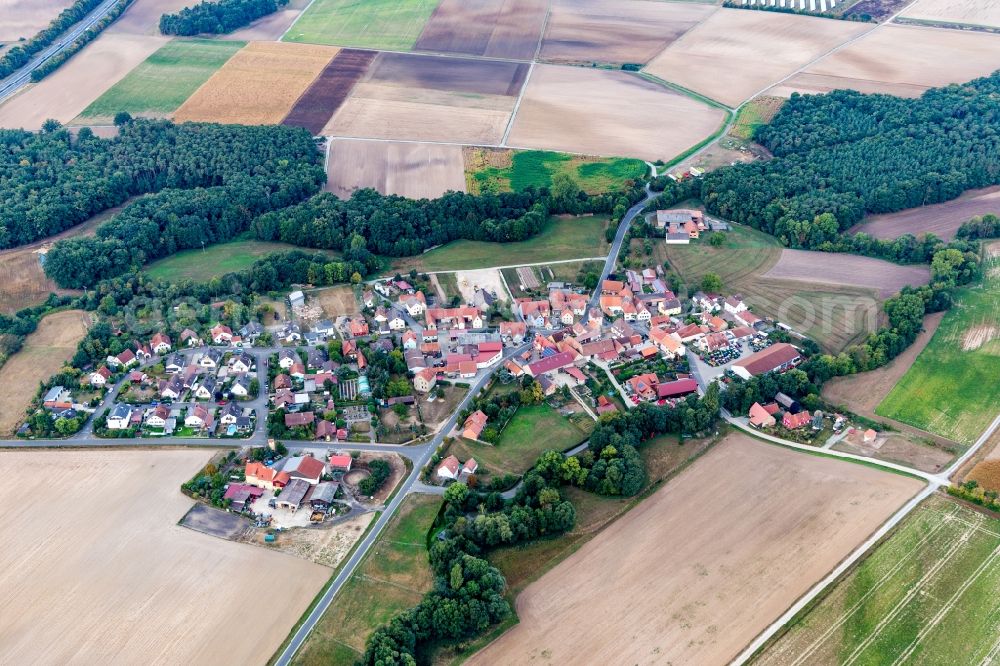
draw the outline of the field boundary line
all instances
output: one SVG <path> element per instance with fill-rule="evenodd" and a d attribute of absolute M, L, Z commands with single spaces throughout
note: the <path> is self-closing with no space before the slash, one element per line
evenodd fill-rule
<path fill-rule="evenodd" d="M 998 639 L 984 657 L 978 666 L 990 666 L 999 655 L 1000 657 L 1000 639 Z"/>
<path fill-rule="evenodd" d="M 307 4 L 301 11 L 295 19 L 276 41 L 277 42 L 284 42 L 285 37 L 292 29 L 301 19 L 316 1 L 317 0 L 310 0 Z"/>
<path fill-rule="evenodd" d="M 941 472 L 942 476 L 949 478 L 966 462 L 977 453 L 980 448 L 989 440 L 1000 425 L 1000 413 L 981 435 L 977 441 L 964 453 L 960 456 L 948 467 Z"/>
<path fill-rule="evenodd" d="M 860 656 L 880 635 L 883 629 L 896 619 L 909 604 L 917 594 L 921 592 L 926 584 L 935 577 L 954 556 L 967 541 L 974 529 L 970 528 L 964 534 L 957 538 L 948 551 L 925 572 L 921 577 L 894 606 L 890 612 L 882 617 L 870 634 L 858 644 L 846 660 L 842 662 L 840 666 L 851 666 Z"/>
<path fill-rule="evenodd" d="M 888 579 L 894 575 L 915 556 L 916 549 L 923 545 L 936 534 L 943 529 L 948 522 L 953 518 L 958 509 L 954 506 L 954 511 L 950 514 L 941 512 L 942 520 L 916 543 L 911 548 L 906 556 L 895 563 L 885 575 L 849 609 L 834 622 L 811 644 L 791 662 L 790 666 L 797 666 L 810 656 L 817 649 L 862 606 L 865 600 L 881 589 Z"/>
<path fill-rule="evenodd" d="M 908 658 L 922 641 L 944 618 L 954 607 L 959 598 L 971 587 L 987 568 L 995 562 L 1000 554 L 1000 544 L 993 551 L 962 584 L 942 607 L 920 631 L 908 648 L 893 662 L 893 666 L 901 663 Z"/>
<path fill-rule="evenodd" d="M 521 89 L 513 107 L 508 122 L 501 140 L 501 146 L 505 146 L 507 142 L 526 90 L 529 84 L 532 73 L 535 66 L 535 61 L 530 64 Z"/>

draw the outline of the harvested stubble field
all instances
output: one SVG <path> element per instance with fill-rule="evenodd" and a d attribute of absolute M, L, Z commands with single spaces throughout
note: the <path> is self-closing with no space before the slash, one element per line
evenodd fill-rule
<path fill-rule="evenodd" d="M 348 198 L 356 189 L 373 188 L 384 194 L 395 194 L 415 199 L 439 197 L 447 191 L 465 191 L 462 147 L 455 145 L 404 143 L 343 139 L 332 139 L 329 149 L 327 190 L 342 198 Z"/>
<path fill-rule="evenodd" d="M 355 85 L 364 75 L 376 55 L 375 51 L 366 51 L 354 49 L 342 49 L 330 62 L 297 101 L 282 124 L 306 128 L 314 135 L 318 135 L 332 116 L 348 97 Z"/>
<path fill-rule="evenodd" d="M 44 664 L 85 663 L 258 663 L 274 652 L 331 572 L 328 568 L 261 548 L 237 544 L 189 530 L 176 524 L 193 503 L 179 492 L 179 485 L 207 461 L 204 451 L 104 451 L 4 452 L 0 467 L 7 476 L 17 475 L 18 484 L 6 484 L 0 494 L 5 504 L 19 509 L 5 514 L 8 532 L 0 559 L 0 636 L 0 662 Z M 268 581 L 267 603 L 259 603 L 260 581 Z"/>
<path fill-rule="evenodd" d="M 641 180 L 648 172 L 648 168 L 642 160 L 627 158 L 604 158 L 547 151 L 517 151 L 505 149 L 466 147 L 463 150 L 468 191 L 475 193 L 490 192 L 520 191 L 528 187 L 551 187 L 553 175 L 564 174 L 575 180 L 584 191 L 594 194 L 623 190 L 628 181 Z"/>
<path fill-rule="evenodd" d="M 820 283 L 864 288 L 877 290 L 883 299 L 901 291 L 903 286 L 919 286 L 929 283 L 930 269 L 926 266 L 905 266 L 882 260 L 854 255 L 790 249 L 783 249 L 779 261 L 764 274 L 764 278 Z"/>
<path fill-rule="evenodd" d="M 530 60 L 534 57 L 545 18 L 547 6 L 546 0 L 441 0 L 416 42 L 415 49 L 433 52 L 454 53 L 511 59 Z"/>
<path fill-rule="evenodd" d="M 278 41 L 288 30 L 309 3 L 309 0 L 291 0 L 288 4 L 274 12 L 255 21 L 249 25 L 221 37 L 226 40 L 255 41 Z"/>
<path fill-rule="evenodd" d="M 0 14 L 4 18 L 0 25 L 0 44 L 5 45 L 10 42 L 15 42 L 21 38 L 28 39 L 47 26 L 51 20 L 55 19 L 59 13 L 72 4 L 72 0 L 0 0 Z"/>
<path fill-rule="evenodd" d="M 717 7 L 707 4 L 664 2 L 649 2 L 642 0 L 555 0 L 552 4 L 539 56 L 541 60 L 559 63 L 645 64 L 685 33 L 710 15 Z"/>
<path fill-rule="evenodd" d="M 663 487 L 523 591 L 516 602 L 520 623 L 471 659 L 468 664 L 523 663 L 538 659 L 548 663 L 637 663 L 652 660 L 677 663 L 722 664 L 731 660 L 746 644 L 870 534 L 922 486 L 921 482 L 850 463 L 805 455 L 758 442 L 745 435 L 733 433 Z"/>
<path fill-rule="evenodd" d="M 1000 632 L 1000 614 L 996 591 L 1000 583 L 1000 521 L 941 495 L 933 496 L 920 506 L 864 561 L 832 589 L 821 602 L 792 621 L 789 631 L 760 654 L 753 664 L 764 666 L 794 666 L 830 663 L 887 664 L 911 663 L 928 664 L 989 664 L 995 660 Z"/>
<path fill-rule="evenodd" d="M 902 18 L 939 23 L 951 23 L 966 26 L 986 26 L 1000 29 L 1000 0 L 917 0 L 903 12 Z"/>
<path fill-rule="evenodd" d="M 175 118 L 178 122 L 197 121 L 248 124 L 278 124 L 286 116 L 301 95 L 337 53 L 338 49 L 332 47 L 281 43 L 253 42 L 233 56 L 176 111 Z"/>
<path fill-rule="evenodd" d="M 410 50 L 437 5 L 439 0 L 315 0 L 282 38 L 287 42 L 298 42 L 390 50 Z"/>
<path fill-rule="evenodd" d="M 563 151 L 590 155 L 617 156 L 625 155 L 653 160 L 678 154 L 703 140 L 714 132 L 724 120 L 723 112 L 674 91 L 625 72 L 537 64 L 530 76 L 508 140 L 510 147 Z"/>
<path fill-rule="evenodd" d="M 730 135 L 745 140 L 751 140 L 757 127 L 769 124 L 785 102 L 783 98 L 764 96 L 760 96 L 751 100 L 740 108 L 733 125 L 729 131 Z"/>
<path fill-rule="evenodd" d="M 985 269 L 987 273 L 982 283 L 961 289 L 956 293 L 954 306 L 946 313 L 937 331 L 906 373 L 876 409 L 876 413 L 966 444 L 973 443 L 1000 412 L 1000 384 L 996 381 L 1000 374 L 1000 276 L 994 271 L 998 262 L 995 258 Z"/>
<path fill-rule="evenodd" d="M 886 24 L 810 66 L 801 73 L 773 88 L 767 94 L 786 97 L 793 92 L 816 94 L 847 88 L 867 93 L 884 93 L 906 97 L 917 97 L 929 88 L 966 81 L 992 73 L 1000 60 L 1000 35 L 923 27 Z"/>
<path fill-rule="evenodd" d="M 78 122 L 110 122 L 118 112 L 125 111 L 135 116 L 162 117 L 172 113 L 236 52 L 245 45 L 241 42 L 210 40 L 175 40 L 164 45 L 86 108 L 81 114 Z"/>
<path fill-rule="evenodd" d="M 724 8 L 717 11 L 676 41 L 645 67 L 646 71 L 666 81 L 678 84 L 733 107 L 839 45 L 871 28 L 869 24 L 763 11 L 752 11 Z"/>
<path fill-rule="evenodd" d="M 10 435 L 23 418 L 37 386 L 57 372 L 75 353 L 77 345 L 83 338 L 90 323 L 90 316 L 82 310 L 67 310 L 48 315 L 41 319 L 36 330 L 27 337 L 21 350 L 12 356 L 0 369 L 0 386 L 5 387 L 0 393 L 0 435 Z"/>
<path fill-rule="evenodd" d="M 22 92 L 0 105 L 0 127 L 39 130 L 46 119 L 53 118 L 65 124 L 73 120 L 96 99 L 167 42 L 169 38 L 112 33 L 107 31 L 50 75 L 37 84 L 30 85 Z"/>
<path fill-rule="evenodd" d="M 120 18 L 107 28 L 105 32 L 109 34 L 126 34 L 140 36 L 155 36 L 160 37 L 159 26 L 160 17 L 166 13 L 175 13 L 192 3 L 188 0 L 135 0 Z"/>
<path fill-rule="evenodd" d="M 483 144 L 494 144 L 500 141 L 528 69 L 526 64 L 410 54 L 381 53 L 370 66 L 365 77 L 355 85 L 353 92 L 323 130 L 325 135 L 401 140 Z"/>
<path fill-rule="evenodd" d="M 944 240 L 953 240 L 959 227 L 973 217 L 991 213 L 996 214 L 1000 213 L 1000 186 L 974 190 L 969 190 L 956 199 L 947 202 L 909 209 L 889 214 L 871 216 L 848 231 L 855 232 L 863 232 L 880 239 L 893 239 L 906 234 L 920 235 L 926 233 L 932 233 Z"/>
<path fill-rule="evenodd" d="M 373 630 L 397 613 L 416 605 L 432 585 L 433 579 L 428 560 L 427 537 L 441 505 L 441 498 L 425 495 L 411 495 L 406 498 L 382 535 L 338 595 L 335 602 L 323 616 L 292 662 L 304 666 L 354 663 L 363 653 L 366 639 Z"/>

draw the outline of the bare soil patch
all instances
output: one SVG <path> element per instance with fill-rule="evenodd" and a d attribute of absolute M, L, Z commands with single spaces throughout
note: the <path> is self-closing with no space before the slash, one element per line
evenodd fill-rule
<path fill-rule="evenodd" d="M 336 568 L 349 553 L 374 517 L 374 513 L 366 513 L 335 522 L 293 528 L 278 534 L 276 540 L 270 543 L 265 542 L 266 529 L 255 530 L 249 540 L 254 544 L 295 556 L 326 567 Z M 309 511 L 308 506 L 299 511 Z"/>
<path fill-rule="evenodd" d="M 360 309 L 352 287 L 347 285 L 341 285 L 322 289 L 309 293 L 310 298 L 316 300 L 328 318 L 335 318 L 343 315 L 348 316 L 360 313 Z"/>
<path fill-rule="evenodd" d="M 349 95 L 355 85 L 362 77 L 375 57 L 376 52 L 352 49 L 342 49 L 330 62 L 322 72 L 297 101 L 283 121 L 283 125 L 288 125 L 306 128 L 315 135 L 319 134 L 328 121 Z"/>
<path fill-rule="evenodd" d="M 903 18 L 978 26 L 1000 27 L 1000 0 L 917 0 L 902 14 Z"/>
<path fill-rule="evenodd" d="M 174 13 L 191 4 L 189 0 L 135 0 L 121 17 L 105 30 L 109 34 L 119 34 L 141 36 L 151 36 L 162 37 L 158 27 L 160 17 L 166 13 Z"/>
<path fill-rule="evenodd" d="M 661 2 L 650 2 L 638 0 L 556 0 L 552 4 L 540 53 L 540 60 L 559 63 L 602 63 L 619 64 L 630 63 L 645 64 L 685 33 L 714 12 L 718 7 L 704 4 Z"/>
<path fill-rule="evenodd" d="M 636 663 L 652 661 L 706 664 L 726 664 L 755 636 L 921 488 L 920 482 L 858 465 L 810 456 L 763 444 L 741 434 L 731 434 L 691 466 L 526 589 L 516 600 L 520 623 L 476 655 L 467 663 Z"/>
<path fill-rule="evenodd" d="M 299 16 L 308 4 L 308 0 L 292 0 L 283 8 L 257 20 L 245 27 L 223 36 L 224 39 L 239 41 L 278 41 Z"/>
<path fill-rule="evenodd" d="M 5 485 L 0 494 L 3 503 L 20 507 L 6 515 L 7 538 L 0 559 L 0 635 L 0 662 L 44 664 L 71 663 L 258 663 L 274 652 L 330 574 L 329 569 L 296 558 L 194 532 L 175 524 L 193 503 L 179 492 L 179 485 L 204 464 L 209 454 L 202 451 L 104 451 L 6 451 L 0 460 L 0 471 L 19 482 Z M 267 582 L 267 603 L 261 603 L 261 581 Z"/>
<path fill-rule="evenodd" d="M 340 49 L 333 47 L 277 42 L 253 42 L 238 52 L 231 58 L 176 111 L 174 120 L 253 124 L 278 124 L 285 118 L 299 97 L 324 69 Z"/>
<path fill-rule="evenodd" d="M 839 21 L 807 16 L 735 9 L 720 9 L 676 41 L 646 67 L 646 71 L 664 80 L 676 83 L 731 106 L 735 106 L 835 47 L 873 27 L 862 23 Z"/>
<path fill-rule="evenodd" d="M 849 409 L 869 418 L 881 418 L 874 415 L 874 410 L 911 366 L 913 362 L 934 335 L 944 315 L 943 311 L 924 317 L 923 329 L 918 335 L 914 343 L 887 365 L 872 371 L 831 379 L 823 385 L 822 397 L 835 405 L 843 405 Z"/>
<path fill-rule="evenodd" d="M 385 194 L 395 194 L 415 199 L 439 197 L 447 191 L 466 191 L 462 146 L 449 145 L 339 139 L 332 139 L 329 150 L 327 190 L 342 198 L 347 198 L 357 189 L 371 187 Z"/>
<path fill-rule="evenodd" d="M 935 442 L 928 436 L 921 438 L 915 435 L 907 435 L 896 433 L 883 433 L 877 441 L 878 447 L 842 440 L 833 446 L 834 450 L 855 454 L 904 465 L 927 472 L 937 473 L 947 466 L 961 450 L 956 444 L 951 448 L 945 448 Z"/>
<path fill-rule="evenodd" d="M 381 53 L 371 67 L 365 82 L 399 87 L 475 94 L 516 96 L 520 91 L 528 71 L 528 64 L 522 63 L 398 53 Z"/>
<path fill-rule="evenodd" d="M 508 140 L 510 147 L 544 149 L 605 156 L 629 156 L 652 160 L 669 158 L 689 148 L 711 134 L 723 120 L 723 111 L 702 104 L 688 97 L 625 72 L 537 64 L 531 74 Z"/>
<path fill-rule="evenodd" d="M 497 300 L 501 302 L 509 301 L 509 297 L 501 278 L 499 269 L 482 269 L 478 270 L 457 271 L 455 275 L 458 288 L 467 303 L 473 302 L 477 288 L 496 294 Z"/>
<path fill-rule="evenodd" d="M 533 58 L 545 18 L 547 3 L 543 0 L 442 0 L 426 24 L 414 47 L 418 50 L 528 60 Z"/>
<path fill-rule="evenodd" d="M 31 85 L 0 106 L 0 127 L 39 130 L 46 119 L 53 118 L 63 123 L 69 123 L 98 97 L 169 40 L 163 37 L 139 36 L 112 33 L 108 31 L 39 83 Z"/>
<path fill-rule="evenodd" d="M 90 316 L 82 310 L 67 310 L 48 315 L 41 320 L 35 332 L 27 337 L 21 350 L 12 356 L 0 369 L 0 386 L 5 387 L 0 393 L 0 434 L 11 434 L 22 420 L 39 383 L 56 373 L 73 355 L 79 342 L 83 338 L 90 323 Z"/>
<path fill-rule="evenodd" d="M 195 531 L 225 539 L 233 539 L 253 529 L 248 520 L 240 515 L 201 503 L 196 503 L 181 520 L 180 524 Z"/>
<path fill-rule="evenodd" d="M 44 28 L 63 10 L 73 4 L 71 0 L 0 0 L 0 16 L 4 17 L 0 25 L 0 43 L 16 42 L 20 38 L 28 39 Z"/>
<path fill-rule="evenodd" d="M 990 74 L 1000 61 L 1000 35 L 892 24 L 883 26 L 813 64 L 802 73 L 772 89 L 768 94 L 788 97 L 792 92 L 809 93 L 823 93 L 835 89 L 852 89 L 867 93 L 878 92 L 915 98 L 928 88 L 962 82 Z"/>
<path fill-rule="evenodd" d="M 978 349 L 984 345 L 997 337 L 998 329 L 994 326 L 988 324 L 984 324 L 968 328 L 963 335 L 962 344 L 963 351 L 970 351 Z"/>
<path fill-rule="evenodd" d="M 991 213 L 1000 213 L 1000 187 L 991 187 L 966 192 L 954 200 L 922 207 L 909 209 L 889 214 L 870 216 L 861 223 L 851 228 L 850 232 L 863 232 L 880 239 L 893 239 L 908 233 L 917 236 L 926 233 L 932 233 L 946 241 L 954 238 L 959 227 L 973 217 Z"/>
<path fill-rule="evenodd" d="M 778 262 L 762 277 L 769 278 L 870 288 L 878 290 L 883 299 L 898 292 L 904 285 L 919 286 L 928 283 L 930 274 L 927 266 L 904 266 L 877 259 L 852 255 L 788 249 L 783 249 Z"/>

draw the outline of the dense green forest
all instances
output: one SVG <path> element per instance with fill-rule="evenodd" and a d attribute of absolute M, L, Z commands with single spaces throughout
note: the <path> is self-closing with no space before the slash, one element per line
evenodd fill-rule
<path fill-rule="evenodd" d="M 288 0 L 220 0 L 216 2 L 205 1 L 191 7 L 186 7 L 174 14 L 163 14 L 158 24 L 162 34 L 188 36 L 203 34 L 224 34 L 249 24 L 255 20 L 274 12 L 279 8 L 287 4 Z"/>
<path fill-rule="evenodd" d="M 43 29 L 29 39 L 10 48 L 0 59 L 0 79 L 5 78 L 28 63 L 33 56 L 52 44 L 71 27 L 81 20 L 95 8 L 99 6 L 103 0 L 77 0 L 65 9 Z"/>
<path fill-rule="evenodd" d="M 1000 72 L 968 83 L 929 90 L 916 100 L 843 91 L 813 96 L 793 95 L 769 125 L 759 127 L 754 138 L 774 154 L 774 159 L 720 168 L 691 183 L 662 183 L 669 198 L 678 189 L 701 198 L 709 212 L 771 233 L 789 244 L 818 249 L 869 214 L 886 213 L 953 199 L 966 190 L 1000 184 Z"/>
<path fill-rule="evenodd" d="M 316 191 L 323 179 L 320 155 L 307 131 L 279 126 L 256 127 L 197 124 L 175 125 L 166 121 L 123 121 L 118 138 L 101 139 L 84 127 L 76 138 L 56 124 L 47 124 L 51 131 L 32 133 L 20 130 L 0 130 L 0 249 L 17 246 L 56 234 L 134 196 L 170 188 L 187 189 L 198 187 L 235 187 L 257 176 L 271 180 L 270 189 L 281 190 L 286 180 L 313 181 L 310 194 Z"/>

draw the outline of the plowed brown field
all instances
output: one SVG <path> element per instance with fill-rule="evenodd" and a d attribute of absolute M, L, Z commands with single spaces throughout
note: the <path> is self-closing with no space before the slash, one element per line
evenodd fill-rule
<path fill-rule="evenodd" d="M 471 664 L 615 664 L 662 663 L 712 665 L 728 663 L 762 630 L 827 573 L 923 486 L 919 481 L 846 462 L 810 456 L 759 442 L 736 432 L 525 590 L 517 599 L 518 624 L 467 662 Z"/>
<path fill-rule="evenodd" d="M 535 53 L 545 17 L 547 2 L 543 0 L 442 0 L 426 24 L 414 48 L 420 50 L 526 60 L 531 60 Z"/>
<path fill-rule="evenodd" d="M 849 230 L 853 232 L 863 232 L 882 239 L 893 239 L 908 233 L 917 236 L 926 233 L 932 233 L 944 240 L 952 240 L 962 223 L 969 221 L 973 217 L 989 213 L 1000 214 L 1000 187 L 991 187 L 978 190 L 971 190 L 954 200 L 938 204 L 905 210 L 890 214 L 871 216 Z"/>
<path fill-rule="evenodd" d="M 342 198 L 348 198 L 356 189 L 369 187 L 385 194 L 396 194 L 411 198 L 435 198 L 449 190 L 465 191 L 464 165 L 461 146 L 340 139 L 333 139 L 330 146 L 327 189 Z"/>
<path fill-rule="evenodd" d="M 904 286 L 921 286 L 929 282 L 930 272 L 927 266 L 904 266 L 881 260 L 853 255 L 800 250 L 783 249 L 778 262 L 762 277 L 775 279 L 850 286 L 877 289 L 882 299 L 895 294 Z"/>

